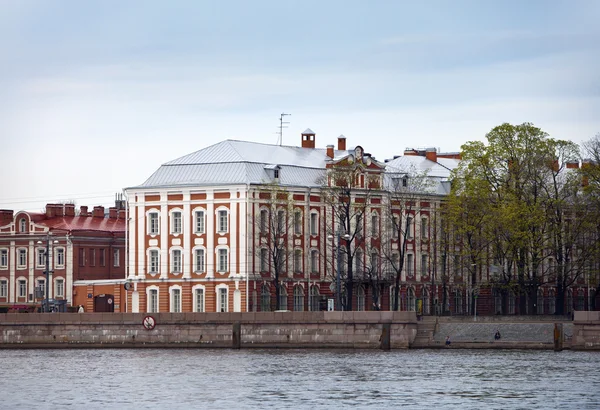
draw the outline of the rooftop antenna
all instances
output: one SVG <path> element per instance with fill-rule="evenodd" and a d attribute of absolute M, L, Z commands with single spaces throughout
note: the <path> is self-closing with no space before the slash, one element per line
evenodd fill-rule
<path fill-rule="evenodd" d="M 284 121 L 284 116 L 291 116 L 291 114 L 284 113 L 280 113 L 280 124 L 278 134 L 278 141 L 277 145 L 282 145 L 283 129 L 288 127 L 287 126 L 291 122 L 288 122 Z"/>

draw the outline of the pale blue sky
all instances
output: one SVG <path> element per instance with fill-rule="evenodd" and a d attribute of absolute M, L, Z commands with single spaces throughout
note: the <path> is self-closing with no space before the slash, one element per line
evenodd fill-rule
<path fill-rule="evenodd" d="M 0 0 L 0 129 L 2 145 L 0 168 L 0 208 L 41 210 L 46 202 L 74 199 L 78 205 L 110 205 L 116 191 L 142 183 L 162 163 L 228 138 L 276 144 L 279 113 L 291 113 L 283 144 L 299 145 L 301 131 L 309 127 L 317 133 L 317 147 L 333 144 L 340 133 L 347 137 L 349 146 L 361 145 L 380 160 L 402 153 L 405 147 L 437 147 L 444 151 L 457 151 L 467 140 L 482 139 L 491 128 L 502 123 L 532 122 L 553 136 L 583 142 L 600 131 L 600 1 L 346 1 L 118 1 Z"/>

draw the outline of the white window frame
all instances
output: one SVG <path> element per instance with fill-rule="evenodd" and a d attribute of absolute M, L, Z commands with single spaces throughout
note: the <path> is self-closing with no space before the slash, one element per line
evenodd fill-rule
<path fill-rule="evenodd" d="M 421 239 L 427 239 L 429 238 L 428 219 L 427 217 L 422 217 L 421 220 Z"/>
<path fill-rule="evenodd" d="M 170 249 L 170 270 L 172 274 L 178 275 L 182 273 L 183 269 L 183 253 L 182 249 L 178 247 L 175 247 Z"/>
<path fill-rule="evenodd" d="M 182 287 L 179 285 L 174 285 L 170 287 L 169 286 L 170 312 L 173 313 L 182 313 Z"/>
<path fill-rule="evenodd" d="M 194 261 L 193 260 L 194 268 L 194 272 L 198 273 L 202 273 L 206 272 L 206 251 L 204 247 L 197 247 L 193 249 Z M 199 267 L 198 260 L 198 256 L 200 252 L 202 256 L 202 262 L 200 266 Z"/>
<path fill-rule="evenodd" d="M 318 250 L 314 249 L 313 249 L 311 250 L 310 251 L 310 265 L 311 273 L 318 273 L 319 271 L 319 254 Z"/>
<path fill-rule="evenodd" d="M 113 249 L 113 267 L 119 267 L 120 265 L 120 249 Z"/>
<path fill-rule="evenodd" d="M 153 275 L 161 273 L 160 272 L 160 250 L 157 248 L 148 248 L 147 254 L 148 268 L 148 273 Z M 153 262 L 153 258 L 152 256 L 155 251 L 156 253 L 156 269 L 154 272 L 152 269 Z"/>
<path fill-rule="evenodd" d="M 4 279 L 1 279 L 0 282 L 0 298 L 7 298 L 8 296 L 8 280 Z"/>
<path fill-rule="evenodd" d="M 294 311 L 304 311 L 304 289 L 302 285 L 301 284 L 297 284 L 293 289 L 294 304 L 293 307 Z"/>
<path fill-rule="evenodd" d="M 269 249 L 263 247 L 263 248 L 260 249 L 260 272 L 268 272 L 269 270 Z"/>
<path fill-rule="evenodd" d="M 302 233 L 302 214 L 301 210 L 298 209 L 294 211 L 294 234 L 297 235 L 301 235 Z"/>
<path fill-rule="evenodd" d="M 407 227 L 406 225 L 407 231 L 408 231 L 406 236 L 408 240 L 409 239 L 413 239 L 414 238 L 413 231 L 414 218 L 409 214 L 406 218 L 407 218 Z"/>
<path fill-rule="evenodd" d="M 206 305 L 205 307 L 206 299 L 206 289 L 204 285 L 196 285 L 192 287 L 193 297 L 193 312 L 206 312 Z M 200 291 L 202 292 L 202 296 L 201 301 L 198 301 L 199 290 Z"/>
<path fill-rule="evenodd" d="M 406 253 L 406 265 L 405 269 L 406 275 L 412 277 L 414 272 L 414 254 L 410 253 Z"/>
<path fill-rule="evenodd" d="M 46 254 L 46 249 L 42 247 L 37 247 L 36 250 L 36 268 L 45 268 L 46 261 L 45 260 Z"/>
<path fill-rule="evenodd" d="M 220 234 L 224 234 L 229 232 L 229 209 L 225 207 L 220 207 L 216 209 L 217 228 L 217 232 Z"/>
<path fill-rule="evenodd" d="M 148 313 L 160 313 L 160 290 L 158 286 L 153 285 L 146 288 L 146 294 L 147 304 L 146 308 Z M 155 306 L 151 305 L 153 301 L 150 295 L 154 293 L 154 290 L 156 293 L 156 304 Z"/>
<path fill-rule="evenodd" d="M 65 290 L 64 284 L 65 282 L 63 278 L 55 278 L 54 283 L 55 296 L 57 297 L 61 297 L 61 298 L 65 296 L 64 290 Z"/>
<path fill-rule="evenodd" d="M 182 234 L 183 230 L 183 211 L 177 208 L 175 208 L 170 211 L 171 233 L 172 234 L 177 235 Z"/>
<path fill-rule="evenodd" d="M 19 223 L 19 231 L 20 233 L 24 233 L 27 232 L 26 226 L 27 224 L 26 218 L 20 218 Z"/>
<path fill-rule="evenodd" d="M 17 268 L 18 270 L 22 270 L 27 268 L 27 248 L 17 248 L 16 252 L 17 258 Z M 22 258 L 22 254 L 23 256 L 23 261 Z"/>
<path fill-rule="evenodd" d="M 310 235 L 312 236 L 316 236 L 318 235 L 319 225 L 319 216 L 318 212 L 314 211 L 310 211 Z"/>
<path fill-rule="evenodd" d="M 371 234 L 374 238 L 379 236 L 379 215 L 376 211 L 371 214 Z"/>
<path fill-rule="evenodd" d="M 215 287 L 216 297 L 216 312 L 228 312 L 229 291 L 229 287 L 225 284 L 220 284 Z M 223 300 L 223 295 L 225 296 L 225 300 Z"/>
<path fill-rule="evenodd" d="M 267 234 L 269 230 L 268 216 L 269 212 L 267 208 L 261 208 L 259 214 L 259 230 L 262 235 Z"/>
<path fill-rule="evenodd" d="M 216 252 L 217 264 L 217 272 L 220 273 L 224 273 L 229 272 L 229 248 L 225 246 L 220 246 L 222 247 L 217 247 Z M 225 256 L 225 262 L 223 265 L 222 261 L 222 257 L 221 259 L 223 252 Z"/>
<path fill-rule="evenodd" d="M 0 269 L 8 269 L 8 252 L 9 252 L 8 248 L 0 248 Z"/>
<path fill-rule="evenodd" d="M 293 254 L 293 273 L 301 273 L 302 271 L 302 249 L 300 248 L 295 248 Z"/>
<path fill-rule="evenodd" d="M 203 208 L 195 208 L 194 211 L 194 233 L 198 235 L 204 234 L 206 229 L 206 210 Z"/>
<path fill-rule="evenodd" d="M 54 262 L 55 268 L 64 268 L 65 264 L 65 248 L 61 247 L 58 247 L 54 249 L 55 256 L 55 260 Z"/>
<path fill-rule="evenodd" d="M 428 255 L 426 254 L 422 254 L 421 257 L 421 276 L 427 276 L 428 274 Z"/>
<path fill-rule="evenodd" d="M 147 234 L 153 236 L 159 235 L 160 233 L 160 213 L 159 211 L 155 209 L 150 209 L 152 210 L 147 211 Z M 154 225 L 153 221 L 157 222 Z"/>
<path fill-rule="evenodd" d="M 23 277 L 19 277 L 16 282 L 17 286 L 17 294 L 19 298 L 23 298 L 23 297 L 27 298 L 27 282 L 28 284 L 27 278 Z"/>

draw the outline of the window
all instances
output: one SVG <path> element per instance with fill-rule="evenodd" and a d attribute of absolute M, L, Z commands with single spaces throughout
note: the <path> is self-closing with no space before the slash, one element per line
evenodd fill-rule
<path fill-rule="evenodd" d="M 8 297 L 8 282 L 5 280 L 1 280 L 0 283 L 0 298 L 4 298 Z"/>
<path fill-rule="evenodd" d="M 182 233 L 182 213 L 178 211 L 176 211 L 172 213 L 172 233 L 174 234 L 178 234 Z"/>
<path fill-rule="evenodd" d="M 158 313 L 158 289 L 149 289 L 148 292 L 148 312 L 151 313 Z"/>
<path fill-rule="evenodd" d="M 407 303 L 407 310 L 410 311 L 416 311 L 415 302 L 415 292 L 413 288 L 408 288 Z"/>
<path fill-rule="evenodd" d="M 294 273 L 301 273 L 302 261 L 302 253 L 300 249 L 295 249 L 294 254 L 293 265 Z"/>
<path fill-rule="evenodd" d="M 18 252 L 18 268 L 20 268 L 22 269 L 26 267 L 27 263 L 27 250 L 25 249 L 19 249 Z"/>
<path fill-rule="evenodd" d="M 310 234 L 313 235 L 313 236 L 318 234 L 318 217 L 317 213 L 311 213 L 310 216 Z"/>
<path fill-rule="evenodd" d="M 412 229 L 413 219 L 412 217 L 408 216 L 407 219 L 407 238 L 412 239 L 413 237 Z"/>
<path fill-rule="evenodd" d="M 218 232 L 223 233 L 224 233 L 228 231 L 228 214 L 226 210 L 222 210 L 218 211 Z"/>
<path fill-rule="evenodd" d="M 536 301 L 537 309 L 536 313 L 540 315 L 543 315 L 544 313 L 544 294 L 542 289 L 540 288 L 537 293 L 537 299 Z"/>
<path fill-rule="evenodd" d="M 421 256 L 421 276 L 427 276 L 428 272 L 428 256 L 424 254 L 422 255 Z"/>
<path fill-rule="evenodd" d="M 103 267 L 106 265 L 105 260 L 105 251 L 107 251 L 103 248 L 101 249 L 99 249 L 99 265 Z"/>
<path fill-rule="evenodd" d="M 0 268 L 7 268 L 8 266 L 8 250 L 6 249 L 0 249 Z"/>
<path fill-rule="evenodd" d="M 228 250 L 226 249 L 219 249 L 218 252 L 218 272 L 224 273 L 223 272 L 228 272 Z"/>
<path fill-rule="evenodd" d="M 274 179 L 278 179 L 279 177 L 279 169 L 275 168 L 274 171 Z"/>
<path fill-rule="evenodd" d="M 302 215 L 300 211 L 296 211 L 295 213 L 294 211 L 294 234 L 298 235 L 302 234 Z"/>
<path fill-rule="evenodd" d="M 182 265 L 182 255 L 181 250 L 172 250 L 172 263 L 171 265 L 172 269 L 172 273 L 181 273 Z"/>
<path fill-rule="evenodd" d="M 120 250 L 118 249 L 113 249 L 113 267 L 119 267 L 120 265 Z"/>
<path fill-rule="evenodd" d="M 279 305 L 279 309 L 283 310 L 287 310 L 288 306 L 287 305 L 287 290 L 285 286 L 284 285 L 280 285 Z"/>
<path fill-rule="evenodd" d="M 204 312 L 205 310 L 205 296 L 204 289 L 200 288 L 196 288 L 194 292 L 195 302 L 195 312 Z"/>
<path fill-rule="evenodd" d="M 56 279 L 55 284 L 55 296 L 58 297 L 64 297 L 64 280 L 62 279 Z"/>
<path fill-rule="evenodd" d="M 79 253 L 79 258 L 78 256 L 79 262 L 79 266 L 81 267 L 85 266 L 85 249 L 83 248 L 79 248 L 78 255 Z"/>
<path fill-rule="evenodd" d="M 400 235 L 399 232 L 401 231 L 401 227 L 399 225 L 399 219 L 398 217 L 395 213 L 392 217 L 392 235 L 391 235 L 393 240 L 398 240 Z"/>
<path fill-rule="evenodd" d="M 92 249 L 89 250 L 89 258 L 90 266 L 94 267 L 96 263 L 96 250 L 92 248 Z"/>
<path fill-rule="evenodd" d="M 38 279 L 36 282 L 35 293 L 35 297 L 38 298 L 44 298 L 45 296 L 45 280 L 43 279 Z"/>
<path fill-rule="evenodd" d="M 266 312 L 270 311 L 271 310 L 270 305 L 270 297 L 271 299 L 270 291 L 268 285 L 264 284 L 263 283 L 261 290 L 261 311 Z"/>
<path fill-rule="evenodd" d="M 317 273 L 318 271 L 318 251 L 316 250 L 311 250 L 311 272 L 313 273 Z"/>
<path fill-rule="evenodd" d="M 380 274 L 379 273 L 379 261 L 377 252 L 373 251 L 371 254 L 371 261 L 372 273 L 376 275 Z"/>
<path fill-rule="evenodd" d="M 220 288 L 218 288 L 218 311 L 221 312 L 227 312 L 228 310 L 228 297 L 227 292 L 228 294 L 228 289 L 224 287 Z"/>
<path fill-rule="evenodd" d="M 195 272 L 196 272 L 200 273 L 205 272 L 205 254 L 204 249 L 196 249 L 195 252 Z"/>
<path fill-rule="evenodd" d="M 159 216 L 157 212 L 150 212 L 148 215 L 148 226 L 149 232 L 147 232 L 151 235 L 155 235 L 159 234 Z"/>
<path fill-rule="evenodd" d="M 413 254 L 407 254 L 406 257 L 407 257 L 406 262 L 406 272 L 408 276 L 412 276 L 413 274 L 414 257 Z"/>
<path fill-rule="evenodd" d="M 269 259 L 268 249 L 264 248 L 261 248 L 260 253 L 260 271 L 262 272 L 266 272 L 268 271 Z"/>
<path fill-rule="evenodd" d="M 24 279 L 20 279 L 18 282 L 18 296 L 21 297 L 26 297 L 27 295 L 27 281 Z"/>
<path fill-rule="evenodd" d="M 45 249 L 41 248 L 38 248 L 36 251 L 36 266 L 39 267 L 45 267 L 45 251 L 46 253 Z"/>
<path fill-rule="evenodd" d="M 205 216 L 204 211 L 196 211 L 195 214 L 195 233 L 200 234 L 206 233 L 205 232 Z"/>
<path fill-rule="evenodd" d="M 265 234 L 268 232 L 268 211 L 264 209 L 260 211 L 260 233 Z"/>
<path fill-rule="evenodd" d="M 378 235 L 379 227 L 379 219 L 377 214 L 375 213 L 373 213 L 371 217 L 371 234 L 372 236 L 376 236 Z"/>
<path fill-rule="evenodd" d="M 354 269 L 355 273 L 360 274 L 364 273 L 363 272 L 363 255 L 362 250 L 358 249 L 355 254 L 354 259 L 354 264 L 355 262 Z"/>
<path fill-rule="evenodd" d="M 365 309 L 365 290 L 363 286 L 359 286 L 357 290 L 357 311 L 364 311 Z"/>
<path fill-rule="evenodd" d="M 427 218 L 421 218 L 421 238 L 423 239 L 427 239 L 429 235 L 428 234 L 428 223 Z"/>
<path fill-rule="evenodd" d="M 65 261 L 65 250 L 62 248 L 57 248 L 56 251 L 56 256 L 55 267 L 64 267 Z"/>
<path fill-rule="evenodd" d="M 149 255 L 149 264 L 150 268 L 149 273 L 154 274 L 155 274 L 159 272 L 159 251 L 157 250 L 150 250 Z"/>
<path fill-rule="evenodd" d="M 319 288 L 315 285 L 314 285 L 310 287 L 310 289 L 309 310 L 312 311 L 319 311 L 319 305 L 320 295 Z"/>
<path fill-rule="evenodd" d="M 303 289 L 300 285 L 296 285 L 295 287 L 294 285 L 294 311 L 303 311 L 304 309 L 304 300 Z"/>
<path fill-rule="evenodd" d="M 278 234 L 285 234 L 286 230 L 286 222 L 285 213 L 282 209 L 277 212 L 277 228 Z"/>
<path fill-rule="evenodd" d="M 460 290 L 456 290 L 454 294 L 455 313 L 461 313 L 463 312 L 462 301 L 462 297 L 461 292 Z M 509 310 L 510 312 L 510 307 Z"/>
<path fill-rule="evenodd" d="M 21 218 L 19 224 L 20 222 L 19 228 L 20 226 L 20 231 L 21 233 L 26 232 L 26 220 L 25 218 Z"/>
<path fill-rule="evenodd" d="M 181 289 L 177 288 L 171 288 L 171 312 L 176 313 L 180 313 L 181 311 Z"/>
<path fill-rule="evenodd" d="M 460 269 L 461 265 L 460 260 L 460 255 L 454 255 L 454 272 L 455 276 L 459 276 L 460 274 Z"/>

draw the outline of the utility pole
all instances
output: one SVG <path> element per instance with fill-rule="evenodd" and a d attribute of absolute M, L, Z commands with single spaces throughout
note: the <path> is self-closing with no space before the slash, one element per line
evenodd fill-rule
<path fill-rule="evenodd" d="M 45 283 L 45 290 L 43 302 L 42 307 L 42 312 L 50 312 L 49 303 L 49 286 L 51 278 L 52 271 L 50 269 L 50 250 L 51 236 L 48 232 L 46 238 L 45 261 L 45 269 L 44 274 L 46 278 Z M 43 242 L 39 241 L 36 243 L 40 244 Z M 52 243 L 59 243 L 56 240 Z"/>

